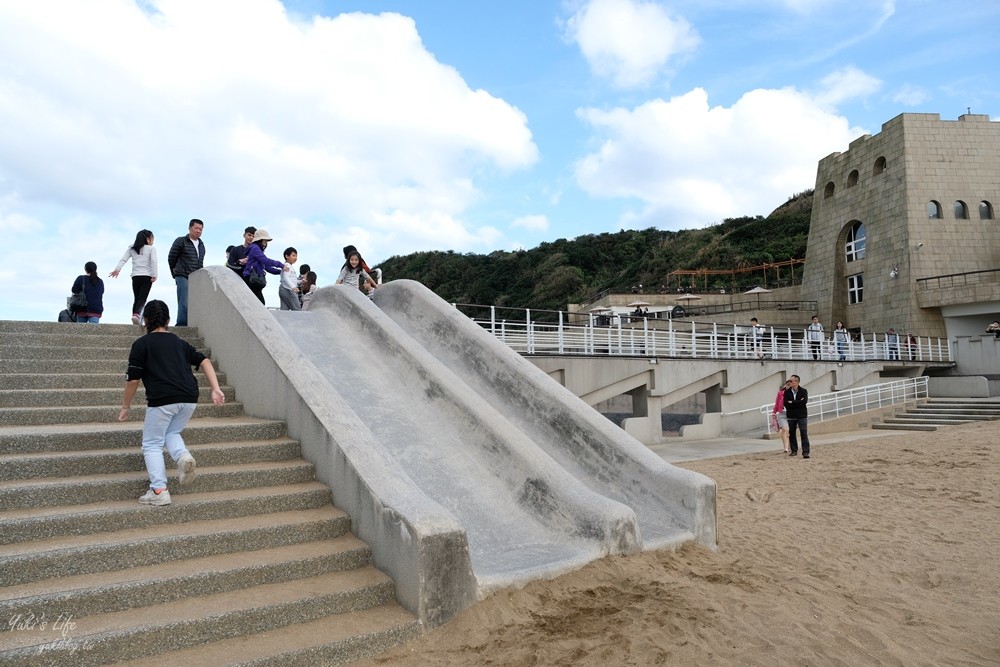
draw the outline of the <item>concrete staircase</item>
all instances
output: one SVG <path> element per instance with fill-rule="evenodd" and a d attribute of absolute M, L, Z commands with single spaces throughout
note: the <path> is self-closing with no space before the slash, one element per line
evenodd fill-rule
<path fill-rule="evenodd" d="M 934 431 L 940 426 L 960 424 L 978 421 L 1000 419 L 1000 399 L 931 398 L 921 402 L 901 413 L 872 425 L 873 429 L 907 430 L 914 431 Z"/>
<path fill-rule="evenodd" d="M 213 665 L 337 665 L 377 653 L 419 634 L 418 620 L 395 603 L 393 581 L 372 566 L 370 548 L 350 533 L 351 519 L 332 505 L 329 488 L 315 481 L 313 466 L 300 458 L 299 444 L 286 436 L 283 423 L 246 416 L 220 371 L 227 404 L 214 407 L 202 377 L 202 397 L 184 437 L 198 464 L 198 476 L 192 484 L 178 488 L 174 466 L 167 456 L 173 505 L 149 508 L 136 502 L 148 483 L 140 448 L 145 396 L 140 388 L 127 422 L 117 423 L 129 346 L 144 331 L 134 326 L 0 321 L 0 620 L 0 661 L 5 667 L 47 665 L 164 664 Z M 177 329 L 192 345 L 205 349 L 195 329 Z"/>

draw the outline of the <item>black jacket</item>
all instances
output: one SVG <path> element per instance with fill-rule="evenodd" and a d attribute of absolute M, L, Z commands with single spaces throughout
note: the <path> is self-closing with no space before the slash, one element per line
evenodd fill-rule
<path fill-rule="evenodd" d="M 205 243 L 199 239 L 197 252 L 188 234 L 175 239 L 168 253 L 168 263 L 172 277 L 186 277 L 191 273 L 202 268 L 205 254 Z"/>
<path fill-rule="evenodd" d="M 784 403 L 786 411 L 786 417 L 789 419 L 798 419 L 807 417 L 807 411 L 808 393 L 806 389 L 800 385 L 798 388 L 796 397 L 793 400 L 793 394 L 791 388 L 784 390 Z"/>

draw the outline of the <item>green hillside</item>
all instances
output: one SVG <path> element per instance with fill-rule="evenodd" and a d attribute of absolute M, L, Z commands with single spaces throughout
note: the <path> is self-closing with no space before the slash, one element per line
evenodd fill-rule
<path fill-rule="evenodd" d="M 667 282 L 666 275 L 677 269 L 732 269 L 805 257 L 813 192 L 809 191 L 796 195 L 765 218 L 760 216 L 728 219 L 716 225 L 697 230 L 665 231 L 654 228 L 583 236 L 540 244 L 536 248 L 511 252 L 497 251 L 485 255 L 434 251 L 391 257 L 380 264 L 386 279 L 412 279 L 421 282 L 447 301 L 459 303 L 524 307 L 555 310 L 564 309 L 567 303 L 579 302 L 605 290 L 626 292 L 639 283 L 654 291 Z M 728 277 L 721 284 L 708 286 L 733 287 Z"/>

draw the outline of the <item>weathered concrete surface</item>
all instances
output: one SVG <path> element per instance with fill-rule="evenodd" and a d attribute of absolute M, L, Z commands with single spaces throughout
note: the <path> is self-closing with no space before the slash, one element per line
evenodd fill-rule
<path fill-rule="evenodd" d="M 666 464 L 641 443 L 612 424 L 576 396 L 420 284 L 410 280 L 391 281 L 376 292 L 374 301 L 410 336 L 463 382 L 463 390 L 486 399 L 503 420 L 503 428 L 514 428 L 534 444 L 534 466 L 551 460 L 594 493 L 629 506 L 638 517 L 642 548 L 672 546 L 692 539 L 715 546 L 715 482 L 701 475 Z"/>
<path fill-rule="evenodd" d="M 269 311 L 225 268 L 210 267 L 192 275 L 191 320 L 199 328 L 250 413 L 285 420 L 290 435 L 301 440 L 303 455 L 317 466 L 317 477 L 331 486 L 335 503 L 350 513 L 357 533 L 372 546 L 376 564 L 395 578 L 398 599 L 428 626 L 438 625 L 491 590 L 555 575 L 605 555 L 678 544 L 693 539 L 715 546 L 715 484 L 709 479 L 668 465 L 420 285 L 401 281 L 380 288 L 377 298 L 393 318 L 357 291 L 337 286 L 319 289 L 309 312 Z"/>
<path fill-rule="evenodd" d="M 318 369 L 275 318 L 230 270 L 221 267 L 208 267 L 191 275 L 190 320 L 212 344 L 213 356 L 226 372 L 248 414 L 286 421 L 288 434 L 300 441 L 303 457 L 315 464 L 317 478 L 330 486 L 335 504 L 351 514 L 354 531 L 372 546 L 376 566 L 393 576 L 399 603 L 417 615 L 426 627 L 438 626 L 475 601 L 477 592 L 464 528 L 449 511 L 423 493 L 346 402 L 338 389 Z M 367 343 L 362 336 L 351 344 L 362 346 Z"/>

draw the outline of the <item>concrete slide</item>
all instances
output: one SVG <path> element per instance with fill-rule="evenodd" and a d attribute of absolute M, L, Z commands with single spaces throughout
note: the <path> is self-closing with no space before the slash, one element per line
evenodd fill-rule
<path fill-rule="evenodd" d="M 272 358 L 276 374 L 284 374 L 279 390 L 284 408 L 262 403 L 254 390 L 237 389 L 250 411 L 256 401 L 267 416 L 285 418 L 291 435 L 303 441 L 304 456 L 317 459 L 317 476 L 331 484 L 335 503 L 351 514 L 359 535 L 373 546 L 376 563 L 396 578 L 398 599 L 429 625 L 442 623 L 473 601 L 499 589 L 557 575 L 605 555 L 674 546 L 692 540 L 715 547 L 715 485 L 712 479 L 669 465 L 419 283 L 393 280 L 376 291 L 374 302 L 356 290 L 337 285 L 317 290 L 309 312 L 264 311 L 239 281 L 210 266 L 212 281 L 193 280 L 193 289 L 211 286 L 216 304 L 191 311 L 216 356 L 231 357 L 230 347 L 248 344 L 217 329 L 207 319 L 219 319 L 230 305 L 264 343 L 249 346 Z M 322 428 L 328 433 L 321 447 L 312 443 Z M 288 407 L 294 394 L 305 407 Z M 233 297 L 220 299 L 220 287 Z M 235 375 L 225 360 L 222 370 Z"/>

